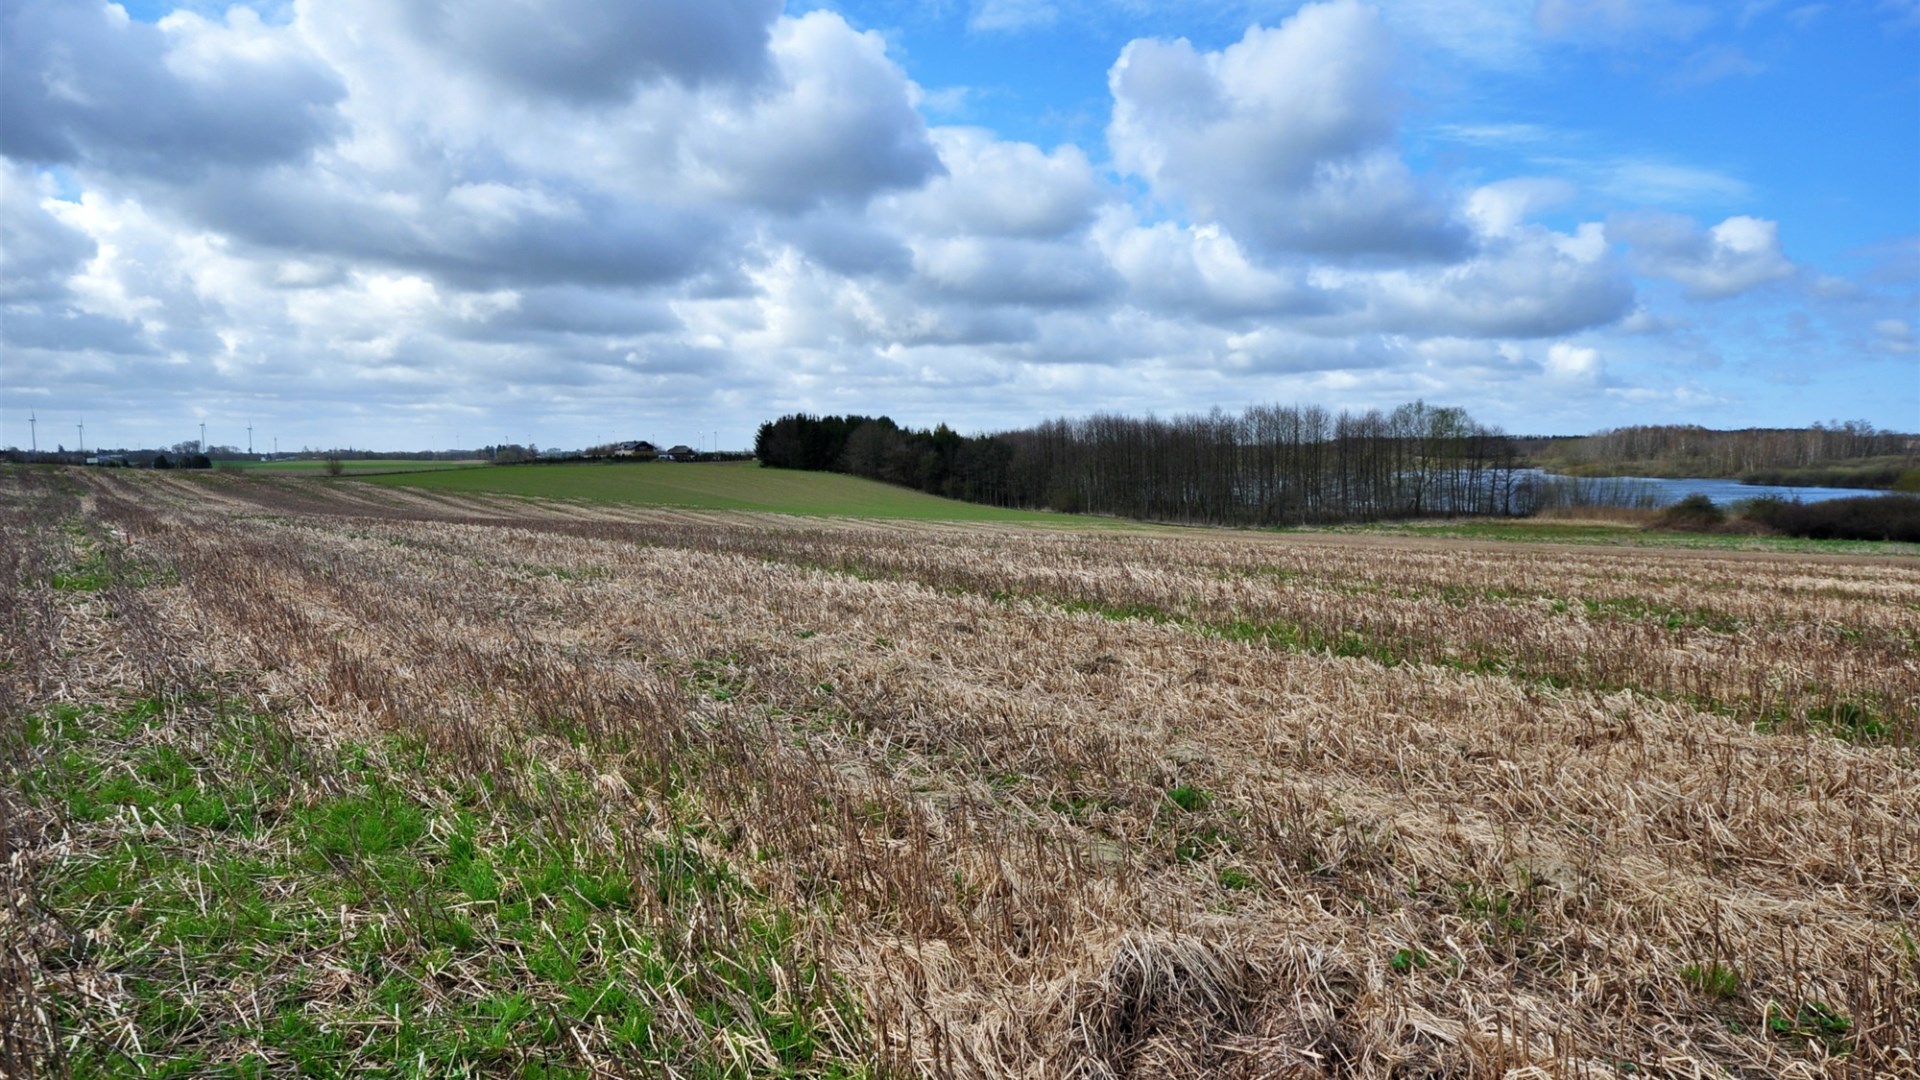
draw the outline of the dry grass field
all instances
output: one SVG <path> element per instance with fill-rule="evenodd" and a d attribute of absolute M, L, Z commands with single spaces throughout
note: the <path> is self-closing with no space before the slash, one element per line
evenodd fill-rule
<path fill-rule="evenodd" d="M 1013 525 L 877 522 L 582 505 L 287 480 L 13 469 L 0 479 L 0 1073 L 100 1075 L 418 1075 L 980 1077 L 1896 1077 L 1920 1072 L 1920 560 L 1504 545 L 1416 538 L 1049 530 Z"/>

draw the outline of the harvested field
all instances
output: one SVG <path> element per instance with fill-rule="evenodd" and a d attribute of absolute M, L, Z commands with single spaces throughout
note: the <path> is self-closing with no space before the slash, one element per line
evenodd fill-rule
<path fill-rule="evenodd" d="M 1062 532 L 1010 525 L 877 522 L 558 504 L 357 485 L 17 469 L 0 473 L 0 886 L 0 1073 L 350 1073 L 946 1077 L 1893 1077 L 1920 1071 L 1920 561 L 1210 534 Z"/>

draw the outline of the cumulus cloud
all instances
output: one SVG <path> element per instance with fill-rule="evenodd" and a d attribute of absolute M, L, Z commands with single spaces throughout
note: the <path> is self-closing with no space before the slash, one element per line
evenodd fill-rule
<path fill-rule="evenodd" d="M 1558 342 L 1549 347 L 1546 359 L 1546 371 L 1555 379 L 1572 382 L 1594 382 L 1604 374 L 1604 363 L 1597 349 Z"/>
<path fill-rule="evenodd" d="M 313 21 L 274 33 L 317 43 L 354 95 L 339 109 L 349 125 L 338 139 L 299 162 L 249 159 L 201 161 L 191 184 L 163 171 L 132 178 L 143 194 L 209 228 L 264 250 L 356 260 L 444 276 L 466 287 L 572 282 L 622 286 L 687 282 L 724 291 L 737 275 L 729 267 L 755 232 L 741 210 L 803 215 L 831 206 L 856 209 L 875 194 L 920 184 L 941 171 L 940 159 L 912 102 L 914 91 L 875 35 L 858 33 L 829 12 L 782 20 L 740 40 L 758 42 L 756 63 L 719 57 L 685 78 L 641 79 L 619 100 L 581 102 L 584 87 L 562 80 L 542 96 L 526 96 L 510 78 L 532 77 L 428 53 L 391 24 L 418 11 L 344 5 L 319 7 Z M 623 32 L 687 30 L 699 45 L 707 24 L 691 27 L 663 8 Z M 349 18 L 357 14 L 388 31 L 366 49 Z M 444 108 L 423 87 L 441 76 L 455 81 Z M 489 6 L 478 15 L 511 23 L 529 6 L 515 3 L 505 15 Z M 761 18 L 750 5 L 735 10 L 730 26 Z M 844 262 L 863 258 L 843 241 Z M 407 75 L 383 80 L 390 67 Z"/>
<path fill-rule="evenodd" d="M 916 189 L 891 197 L 881 212 L 906 227 L 923 232 L 948 235 L 963 234 L 1020 237 L 1049 237 L 1070 233 L 1090 223 L 1104 195 L 1084 151 L 1068 144 L 1048 153 L 1029 143 L 1000 140 L 983 129 L 948 127 L 932 133 L 945 172 Z"/>
<path fill-rule="evenodd" d="M 1726 299 L 1794 276 L 1797 270 L 1780 249 L 1777 222 L 1742 215 L 1730 217 L 1705 231 L 1692 219 L 1673 215 L 1639 214 L 1620 216 L 1608 224 L 1608 235 L 1630 246 L 1636 267 L 1643 273 L 1680 282 L 1689 297 L 1708 300 Z"/>
<path fill-rule="evenodd" d="M 1119 280 L 1092 243 L 1063 244 L 1015 238 L 967 237 L 930 241 L 916 247 L 914 264 L 921 279 L 939 293 L 984 303 L 1071 306 L 1089 304 L 1112 293 Z"/>
<path fill-rule="evenodd" d="M 884 40 L 877 34 L 853 32 L 838 15 L 814 11 L 797 19 L 782 20 L 775 29 L 771 48 L 783 84 L 779 93 L 751 98 L 739 105 L 724 97 L 709 99 L 686 143 L 687 168 L 706 179 L 715 195 L 791 210 L 804 208 L 824 200 L 863 200 L 883 190 L 915 186 L 937 174 L 941 166 L 903 74 L 886 56 Z"/>
<path fill-rule="evenodd" d="M 345 91 L 335 75 L 292 30 L 265 25 L 251 9 L 236 6 L 218 23 L 180 11 L 153 25 L 134 22 L 121 7 L 87 0 L 12 0 L 0 9 L 0 154 L 20 160 L 85 164 L 120 172 L 184 179 L 221 164 L 256 165 L 302 158 L 338 129 L 334 107 Z"/>
<path fill-rule="evenodd" d="M 1225 224 L 1242 240 L 1273 250 L 1310 252 L 1325 255 L 1388 254 L 1439 258 L 1461 252 L 1466 236 L 1441 204 L 1427 194 L 1392 149 L 1400 109 L 1390 81 L 1394 51 L 1377 11 L 1350 0 L 1307 6 L 1276 28 L 1251 27 L 1240 41 L 1217 53 L 1201 53 L 1185 40 L 1130 42 L 1108 75 L 1115 106 L 1107 134 L 1117 165 L 1145 179 L 1159 197 L 1185 206 L 1197 219 Z"/>
<path fill-rule="evenodd" d="M 1519 234 L 1528 219 L 1541 211 L 1571 202 L 1577 195 L 1577 188 L 1569 181 L 1551 178 L 1523 177 L 1500 181 L 1480 187 L 1469 194 L 1464 204 L 1464 214 L 1484 236 L 1511 237 Z"/>
<path fill-rule="evenodd" d="M 727 225 L 708 209 L 636 201 L 569 183 L 517 177 L 513 183 L 427 181 L 399 192 L 364 174 L 276 171 L 264 173 L 223 173 L 189 189 L 165 193 L 163 201 L 236 238 L 267 249 L 327 255 L 443 274 L 477 286 L 502 282 L 589 282 L 620 285 L 675 282 L 706 269 L 729 236 Z"/>
<path fill-rule="evenodd" d="M 807 213 L 783 217 L 767 224 L 768 241 L 775 247 L 783 244 L 795 247 L 816 263 L 837 273 L 850 276 L 885 275 L 904 277 L 911 272 L 912 253 L 898 228 L 891 227 L 869 215 L 835 207 L 822 207 Z"/>
<path fill-rule="evenodd" d="M 1549 177 L 1425 173 L 1401 155 L 1403 39 L 1474 53 L 1470 26 L 1492 32 L 1473 64 L 1523 65 L 1535 12 L 1530 0 L 1317 2 L 1212 51 L 1183 40 L 1135 39 L 1113 59 L 1107 143 L 1040 145 L 981 127 L 929 126 L 926 97 L 884 37 L 823 8 L 789 16 L 774 0 L 610 6 L 578 0 L 482 0 L 456 12 L 435 0 L 350 0 L 139 23 L 94 0 L 17 0 L 0 6 L 0 258 L 0 384 L 9 400 L 123 402 L 135 413 L 186 400 L 220 415 L 278 400 L 317 428 L 282 435 L 327 446 L 360 417 L 379 435 L 436 424 L 434 440 L 524 438 L 481 421 L 527 411 L 600 441 L 609 411 L 760 419 L 788 408 L 871 411 L 985 427 L 1094 406 L 1144 412 L 1292 395 L 1337 404 L 1547 393 L 1572 402 L 1627 391 L 1639 350 L 1670 347 L 1695 311 L 1682 301 L 1726 299 L 1794 276 L 1771 220 L 1631 213 L 1583 223 L 1596 203 L 1736 207 L 1750 193 L 1738 181 L 1642 159 L 1596 160 Z M 1897 286 L 1867 274 L 1849 294 L 1853 340 L 1882 354 L 1913 349 Z M 1645 33 L 1675 9 L 1611 3 L 1556 28 L 1580 41 Z M 994 2 L 971 7 L 974 30 L 1012 31 L 1090 14 L 1087 4 Z M 1456 144 L 1554 143 L 1552 130 L 1462 124 Z M 1634 275 L 1678 282 L 1650 312 Z"/>
<path fill-rule="evenodd" d="M 25 351 L 40 350 L 65 353 L 102 353 L 123 356 L 153 352 L 139 326 L 128 321 L 72 309 L 31 308 L 22 310 L 0 310 L 0 342 L 9 348 Z"/>
<path fill-rule="evenodd" d="M 486 340 L 608 339 L 613 344 L 679 329 L 681 323 L 664 300 L 637 290 L 600 288 L 575 285 L 558 285 L 506 291 L 482 318 L 472 321 L 465 337 Z"/>
<path fill-rule="evenodd" d="M 1610 323 L 1632 311 L 1635 290 L 1622 265 L 1611 256 L 1602 227 L 1590 222 L 1568 235 L 1532 225 L 1504 237 L 1487 237 L 1475 257 L 1442 267 L 1411 267 L 1359 272 L 1330 268 L 1315 272 L 1314 283 L 1347 293 L 1362 301 L 1360 308 L 1307 323 L 1321 333 L 1339 334 L 1375 330 L 1426 335 L 1450 335 L 1489 338 L 1531 338 L 1555 336 Z"/>
<path fill-rule="evenodd" d="M 590 102 L 625 98 L 642 81 L 667 78 L 687 84 L 751 82 L 766 70 L 768 36 L 782 7 L 780 0 L 654 0 L 638 4 L 608 4 L 590 0 L 554 0 L 537 6 L 517 0 L 471 0 L 452 6 L 440 0 L 403 0 L 397 6 L 415 39 L 457 63 L 468 64 L 522 91 Z"/>
<path fill-rule="evenodd" d="M 52 196 L 47 186 L 27 169 L 0 158 L 0 303 L 54 300 L 65 294 L 67 281 L 97 249 L 92 237 L 52 216 L 41 204 Z"/>
<path fill-rule="evenodd" d="M 1194 227 L 1162 222 L 1144 227 L 1121 221 L 1103 239 L 1111 263 L 1127 284 L 1131 301 L 1160 312 L 1198 317 L 1210 322 L 1231 322 L 1252 317 L 1271 317 L 1325 312 L 1336 302 L 1334 295 L 1307 284 L 1303 270 L 1277 270 L 1251 261 L 1233 237 L 1214 225 Z"/>

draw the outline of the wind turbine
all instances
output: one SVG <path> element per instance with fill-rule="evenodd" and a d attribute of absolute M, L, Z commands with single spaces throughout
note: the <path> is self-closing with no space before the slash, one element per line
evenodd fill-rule
<path fill-rule="evenodd" d="M 30 432 L 31 448 L 33 453 L 37 454 L 37 415 L 34 411 L 30 410 Z"/>

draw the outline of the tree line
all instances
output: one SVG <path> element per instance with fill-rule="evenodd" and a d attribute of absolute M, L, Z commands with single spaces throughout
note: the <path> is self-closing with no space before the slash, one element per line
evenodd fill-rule
<path fill-rule="evenodd" d="M 1432 515 L 1523 514 L 1532 510 L 1532 487 L 1512 439 L 1458 409 L 1414 402 L 1392 410 L 1332 413 L 1314 406 L 1255 406 L 1233 416 L 1220 410 L 1165 419 L 1105 415 L 1051 421 L 1026 429 L 965 437 L 944 424 L 931 429 L 905 429 L 887 417 L 790 415 L 761 425 L 754 452 L 764 466 L 849 473 L 949 497 L 999 506 L 1102 514 L 1178 523 L 1267 526 L 1363 521 Z"/>
<path fill-rule="evenodd" d="M 1815 423 L 1805 428 L 1755 428 L 1717 431 L 1694 425 L 1639 425 L 1604 430 L 1582 438 L 1558 442 L 1544 454 L 1556 464 L 1594 469 L 1638 467 L 1643 474 L 1736 477 L 1767 470 L 1798 469 L 1873 458 L 1914 454 L 1920 443 L 1913 435 L 1881 430 L 1864 421 L 1833 422 L 1828 424 Z"/>

